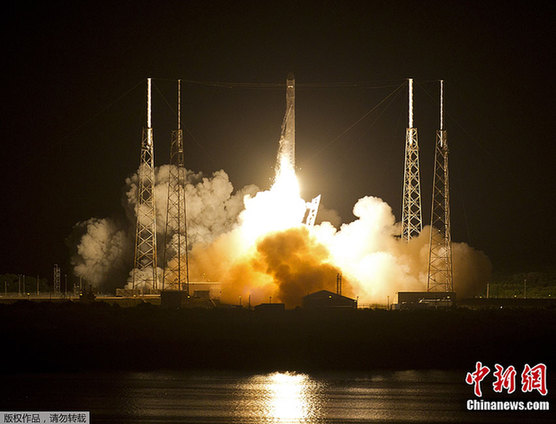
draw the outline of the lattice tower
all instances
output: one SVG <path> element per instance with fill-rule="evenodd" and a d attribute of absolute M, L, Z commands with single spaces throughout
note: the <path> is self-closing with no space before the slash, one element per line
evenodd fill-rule
<path fill-rule="evenodd" d="M 154 151 L 153 130 L 151 124 L 151 79 L 147 78 L 147 123 L 146 128 L 143 128 L 141 144 L 140 163 L 138 173 L 138 192 L 136 208 L 137 221 L 136 228 L 136 236 L 134 266 L 132 287 L 136 290 L 138 281 L 137 276 L 137 271 L 146 271 L 149 275 L 145 278 L 142 274 L 142 278 L 145 284 L 142 288 L 155 290 L 158 288 L 157 271 L 156 228 L 156 215 L 154 193 L 155 180 L 154 171 Z"/>
<path fill-rule="evenodd" d="M 427 291 L 438 291 L 453 292 L 453 272 L 450 225 L 449 178 L 447 133 L 444 127 L 444 88 L 443 81 L 440 81 L 440 129 L 436 131 L 435 156 L 431 213 L 431 232 L 430 237 Z"/>
<path fill-rule="evenodd" d="M 403 192 L 402 215 L 402 239 L 407 241 L 416 236 L 421 232 L 422 228 L 421 194 L 420 185 L 419 154 L 418 136 L 417 129 L 413 127 L 413 80 L 409 78 L 409 124 L 406 130 L 405 158 L 404 163 L 404 181 Z"/>
<path fill-rule="evenodd" d="M 188 243 L 187 236 L 187 221 L 185 187 L 186 183 L 186 169 L 184 163 L 184 155 L 183 132 L 181 128 L 181 118 L 180 114 L 181 96 L 180 82 L 178 79 L 177 114 L 177 130 L 172 131 L 171 137 L 168 191 L 165 237 L 164 269 L 162 286 L 163 290 L 170 288 L 185 291 L 187 296 L 189 295 Z"/>

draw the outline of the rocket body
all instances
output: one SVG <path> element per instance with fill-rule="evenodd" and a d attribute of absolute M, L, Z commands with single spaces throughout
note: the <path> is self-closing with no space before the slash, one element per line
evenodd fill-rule
<path fill-rule="evenodd" d="M 292 169 L 295 169 L 295 79 L 292 73 L 287 76 L 286 103 L 286 111 L 283 123 L 278 156 L 278 164 L 279 168 L 286 166 L 291 166 Z"/>

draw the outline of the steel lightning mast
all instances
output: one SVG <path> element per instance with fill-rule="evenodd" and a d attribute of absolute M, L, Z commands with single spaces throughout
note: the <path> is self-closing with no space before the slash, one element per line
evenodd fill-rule
<path fill-rule="evenodd" d="M 144 283 L 141 289 L 151 289 L 155 290 L 158 288 L 157 271 L 156 228 L 156 217 L 154 193 L 155 178 L 154 173 L 154 151 L 153 130 L 151 124 L 151 78 L 147 78 L 147 118 L 146 127 L 142 131 L 140 162 L 138 173 L 138 192 L 136 208 L 137 221 L 136 226 L 136 238 L 133 277 L 132 287 L 136 290 L 138 282 L 138 270 L 149 274 L 141 277 Z"/>
<path fill-rule="evenodd" d="M 162 286 L 163 290 L 169 286 L 182 290 L 189 296 L 188 242 L 187 237 L 187 223 L 185 187 L 186 183 L 186 169 L 184 163 L 184 154 L 183 131 L 181 127 L 181 80 L 178 80 L 177 91 L 177 129 L 173 131 L 171 135 L 170 159 L 165 238 L 164 269 Z M 169 250 L 175 254 L 167 263 Z"/>
<path fill-rule="evenodd" d="M 449 186 L 448 153 L 447 133 L 444 127 L 444 83 L 440 80 L 440 129 L 436 131 L 435 156 L 431 213 L 431 229 L 430 238 L 427 291 L 438 291 L 453 292 L 453 276 L 451 242 L 450 221 Z"/>
<path fill-rule="evenodd" d="M 407 241 L 421 233 L 422 227 L 421 195 L 420 186 L 419 152 L 417 128 L 413 128 L 413 79 L 409 79 L 409 124 L 406 130 L 405 158 L 404 165 L 404 180 L 403 193 L 402 216 L 402 227 L 401 238 Z"/>

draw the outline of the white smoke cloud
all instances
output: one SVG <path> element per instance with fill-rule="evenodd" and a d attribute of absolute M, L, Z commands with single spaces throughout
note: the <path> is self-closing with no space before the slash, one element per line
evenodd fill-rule
<path fill-rule="evenodd" d="M 390 206 L 377 197 L 364 197 L 357 202 L 353 209 L 353 213 L 357 219 L 350 223 L 344 224 L 337 231 L 332 225 L 325 223 L 315 227 L 313 233 L 321 243 L 330 250 L 332 263 L 340 268 L 352 286 L 354 293 L 358 295 L 361 303 L 386 303 L 388 297 L 393 301 L 398 291 L 426 291 L 427 286 L 430 227 L 426 226 L 419 235 L 408 242 L 396 237 L 400 232 L 400 225 L 396 222 Z M 463 243 L 452 243 L 452 251 L 454 267 L 454 285 L 458 294 L 465 296 L 475 294 L 485 283 L 490 273 L 490 262 L 484 253 L 478 251 Z"/>
<path fill-rule="evenodd" d="M 75 253 L 72 259 L 74 274 L 84 279 L 97 288 L 110 289 L 124 286 L 124 281 L 131 282 L 132 271 L 128 271 L 133 261 L 138 180 L 136 173 L 126 179 L 124 193 L 124 206 L 128 222 L 121 224 L 110 218 L 93 218 L 75 225 L 74 234 L 78 239 Z M 253 185 L 248 185 L 235 192 L 227 174 L 222 169 L 209 176 L 187 170 L 184 184 L 187 203 L 188 227 L 188 241 L 190 246 L 210 243 L 220 235 L 229 231 L 237 224 L 239 214 L 244 209 L 243 200 L 246 195 L 254 195 L 259 189 Z M 158 252 L 163 252 L 166 226 L 166 210 L 170 164 L 155 168 L 155 203 Z M 177 229 L 169 227 L 169 241 L 168 261 L 174 253 L 171 249 L 171 245 L 176 245 L 179 235 L 175 233 Z M 136 273 L 136 282 L 152 280 L 147 270 Z M 159 267 L 165 266 L 161 263 L 164 255 L 159 254 Z M 128 277 L 122 277 L 122 268 Z"/>
<path fill-rule="evenodd" d="M 208 244 L 221 234 L 230 230 L 237 222 L 238 215 L 244 208 L 243 199 L 246 194 L 254 195 L 259 189 L 254 185 L 248 185 L 234 193 L 234 189 L 225 171 L 221 170 L 214 172 L 210 177 L 206 177 L 202 174 L 187 170 L 186 175 L 185 194 L 187 201 L 188 239 L 192 245 L 200 242 Z M 155 205 L 157 225 L 157 233 L 163 235 L 166 229 L 166 211 L 168 192 L 169 169 L 174 165 L 163 165 L 155 169 Z M 126 192 L 127 206 L 133 210 L 136 206 L 137 198 L 137 173 L 126 179 Z M 172 233 L 178 228 L 170 228 Z"/>
<path fill-rule="evenodd" d="M 130 240 L 126 231 L 112 219 L 108 218 L 101 219 L 91 218 L 86 221 L 75 224 L 74 232 L 82 234 L 74 255 L 71 259 L 75 275 L 83 278 L 85 282 L 96 287 L 104 286 L 116 287 L 122 283 L 120 279 L 122 272 L 126 273 L 131 262 L 130 258 L 133 252 Z"/>
<path fill-rule="evenodd" d="M 194 278 L 204 275 L 215 281 L 222 281 L 222 299 L 233 303 L 238 297 L 257 296 L 254 301 L 266 301 L 269 296 L 289 303 L 289 307 L 301 304 L 302 296 L 318 289 L 334 290 L 336 274 L 342 272 L 346 295 L 359 297 L 360 304 L 384 304 L 395 301 L 398 291 L 426 291 L 428 271 L 429 227 L 425 227 L 419 236 L 408 242 L 399 238 L 400 228 L 388 204 L 376 197 L 364 197 L 357 202 L 353 210 L 356 219 L 337 228 L 327 221 L 313 227 L 304 227 L 298 217 L 283 213 L 279 203 L 284 202 L 294 213 L 299 202 L 295 195 L 289 198 L 274 186 L 271 190 L 260 193 L 246 202 L 246 210 L 241 215 L 242 226 L 217 238 L 212 245 L 192 250 L 191 261 Z M 490 263 L 484 254 L 473 249 L 464 243 L 453 243 L 454 285 L 460 297 L 475 294 L 488 279 L 490 272 Z"/>
<path fill-rule="evenodd" d="M 322 207 L 316 217 L 321 223 L 305 230 L 301 223 L 304 203 L 299 194 L 295 176 L 288 176 L 270 190 L 261 191 L 253 184 L 235 192 L 226 172 L 219 170 L 208 176 L 187 170 L 184 185 L 187 202 L 188 226 L 188 242 L 191 249 L 190 264 L 190 280 L 210 280 L 223 282 L 222 299 L 236 301 L 238 296 L 258 295 L 261 302 L 271 296 L 278 301 L 282 295 L 295 304 L 308 289 L 334 288 L 336 272 L 342 272 L 347 294 L 359 297 L 360 304 L 385 303 L 388 296 L 392 302 L 398 291 L 426 291 L 428 260 L 429 227 L 425 227 L 419 236 L 407 242 L 399 239 L 400 228 L 389 205 L 377 197 L 368 196 L 358 200 L 353 209 L 354 221 L 338 226 L 339 216 L 333 211 Z M 100 288 L 122 287 L 127 279 L 127 288 L 131 288 L 137 185 L 138 178 L 136 174 L 126 179 L 124 202 L 129 221 L 119 226 L 113 219 L 91 219 L 75 225 L 81 234 L 73 261 L 75 274 Z M 479 292 L 490 274 L 490 263 L 485 255 L 463 243 L 453 243 L 454 284 L 459 297 Z M 159 280 L 163 269 L 166 210 L 170 164 L 155 169 L 155 201 L 157 225 Z M 173 259 L 179 235 L 176 228 L 170 228 L 166 262 Z M 150 283 L 152 270 L 135 270 L 135 286 L 140 288 Z"/>

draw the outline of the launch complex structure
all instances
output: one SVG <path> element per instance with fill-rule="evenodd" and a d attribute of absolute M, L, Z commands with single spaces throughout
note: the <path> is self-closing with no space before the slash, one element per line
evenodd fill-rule
<path fill-rule="evenodd" d="M 150 281 L 150 284 L 153 290 L 158 290 L 157 265 L 156 217 L 154 193 L 155 183 L 154 160 L 154 147 L 153 130 L 151 122 L 151 78 L 147 78 L 147 110 L 146 127 L 143 128 L 142 133 L 140 155 L 140 162 L 138 172 L 138 181 L 136 211 L 137 220 L 136 225 L 136 237 L 133 274 L 132 279 L 134 290 L 136 286 L 137 274 L 139 271 L 143 273 L 151 273 L 153 277 L 145 278 Z"/>
<path fill-rule="evenodd" d="M 181 122 L 181 81 L 177 80 L 177 128 L 171 132 L 169 175 L 162 276 L 158 276 L 158 265 L 156 231 L 156 215 L 154 193 L 155 180 L 154 165 L 154 143 L 151 119 L 151 78 L 147 78 L 147 112 L 146 125 L 142 132 L 136 210 L 137 215 L 134 264 L 132 280 L 132 289 L 155 293 L 169 289 L 183 291 L 186 297 L 190 296 L 189 265 L 189 249 L 187 233 L 187 214 L 185 152 Z M 453 279 L 450 220 L 448 157 L 447 133 L 444 127 L 444 82 L 440 80 L 440 124 L 436 134 L 428 266 L 427 292 L 453 293 Z M 421 202 L 418 131 L 414 125 L 413 104 L 413 79 L 408 79 L 409 121 L 406 129 L 401 237 L 407 243 L 421 233 L 423 226 Z M 286 110 L 282 126 L 278 152 L 277 173 L 284 166 L 291 166 L 295 173 L 295 77 L 290 73 L 286 80 Z M 312 227 L 315 223 L 321 196 L 317 195 L 311 202 L 307 202 L 305 224 Z"/>
<path fill-rule="evenodd" d="M 450 293 L 454 292 L 450 221 L 448 154 L 447 132 L 444 127 L 444 81 L 440 80 L 440 110 L 439 129 L 436 133 L 430 230 L 427 285 L 427 292 L 443 292 Z M 419 156 L 418 131 L 414 126 L 413 101 L 413 79 L 408 79 L 408 91 L 409 117 L 406 132 L 402 211 L 402 225 L 401 238 L 408 242 L 422 231 L 422 219 Z"/>

